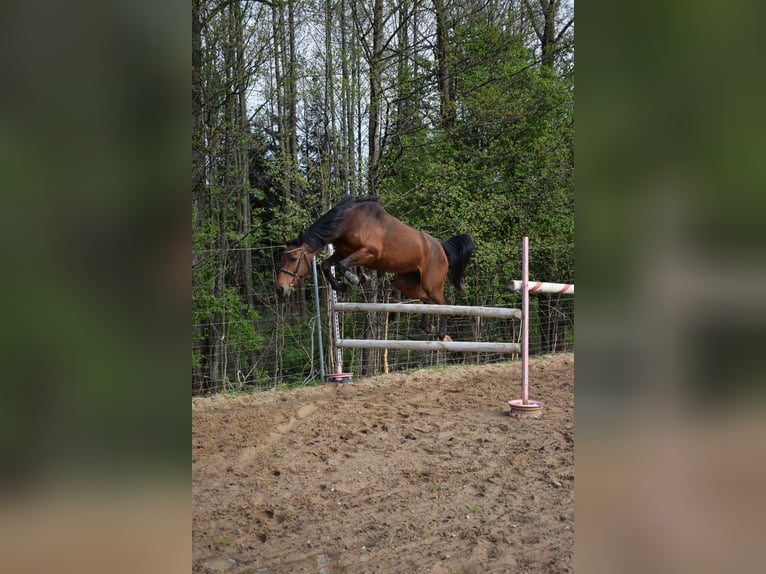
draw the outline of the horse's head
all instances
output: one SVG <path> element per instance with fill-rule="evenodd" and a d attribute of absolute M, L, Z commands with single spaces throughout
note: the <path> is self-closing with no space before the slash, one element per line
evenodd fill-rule
<path fill-rule="evenodd" d="M 276 289 L 277 293 L 280 297 L 285 298 L 291 293 L 293 287 L 303 278 L 309 274 L 311 270 L 310 265 L 315 253 L 310 250 L 307 245 L 303 243 L 301 235 L 296 239 L 285 239 L 286 250 L 282 256 L 280 263 L 280 267 L 276 281 Z"/>

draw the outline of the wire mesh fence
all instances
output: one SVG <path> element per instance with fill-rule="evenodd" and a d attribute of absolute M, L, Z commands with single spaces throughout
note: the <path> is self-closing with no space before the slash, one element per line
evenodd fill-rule
<path fill-rule="evenodd" d="M 330 325 L 331 307 L 329 287 L 320 273 L 318 284 L 320 307 L 317 321 L 312 276 L 307 277 L 286 301 L 277 297 L 274 287 L 281 247 L 215 253 L 195 252 L 195 261 L 215 257 L 221 261 L 221 275 L 230 272 L 233 262 L 246 251 L 258 263 L 247 285 L 231 285 L 218 291 L 231 298 L 230 305 L 209 305 L 210 312 L 196 312 L 192 319 L 192 394 L 227 391 L 251 391 L 321 383 L 321 365 L 328 374 L 337 371 L 336 357 Z M 353 373 L 355 378 L 442 365 L 481 364 L 518 359 L 515 355 L 484 352 L 458 352 L 381 349 L 342 349 L 343 371 Z M 574 351 L 574 295 L 534 294 L 530 296 L 529 355 Z M 341 337 L 349 339 L 409 340 L 433 340 L 437 336 L 425 334 L 420 328 L 421 315 L 411 313 L 358 312 L 338 314 Z M 521 339 L 521 322 L 517 320 L 473 317 L 448 317 L 447 332 L 454 341 L 473 341 L 519 343 Z M 467 279 L 467 290 L 459 294 L 445 288 L 445 293 L 452 304 L 521 308 L 521 295 L 508 280 L 505 284 L 473 272 Z M 403 302 L 389 275 L 366 272 L 366 283 L 338 295 L 339 300 L 378 303 Z M 207 296 L 202 287 L 195 285 L 196 294 L 203 300 Z M 433 325 L 439 318 L 430 314 L 429 319 Z M 555 281 L 559 278 L 534 278 Z"/>

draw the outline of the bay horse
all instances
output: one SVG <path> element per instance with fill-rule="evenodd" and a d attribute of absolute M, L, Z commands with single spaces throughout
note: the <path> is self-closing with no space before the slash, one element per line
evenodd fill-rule
<path fill-rule="evenodd" d="M 475 243 L 469 234 L 461 234 L 441 242 L 429 235 L 405 224 L 387 212 L 376 197 L 351 198 L 348 194 L 343 200 L 323 215 L 295 239 L 285 238 L 286 250 L 282 256 L 275 289 L 280 297 L 286 298 L 297 283 L 310 272 L 311 260 L 329 243 L 333 244 L 335 253 L 321 263 L 321 270 L 335 291 L 345 291 L 347 286 L 339 282 L 329 269 L 333 266 L 355 284 L 360 280 L 348 270 L 355 265 L 382 272 L 395 273 L 395 285 L 405 297 L 420 300 L 424 303 L 446 304 L 443 288 L 448 275 L 457 289 L 462 292 L 464 271 L 475 249 Z M 446 315 L 440 315 L 438 337 L 442 340 L 451 340 L 446 335 Z M 419 327 L 426 333 L 433 333 L 427 318 L 424 314 Z"/>

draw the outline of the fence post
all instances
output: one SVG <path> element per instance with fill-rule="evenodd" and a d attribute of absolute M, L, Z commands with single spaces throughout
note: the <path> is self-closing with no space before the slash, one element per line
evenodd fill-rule
<path fill-rule="evenodd" d="M 322 382 L 326 381 L 325 372 L 322 332 L 321 313 L 319 295 L 318 277 L 316 265 L 316 256 L 312 260 L 312 267 L 314 287 L 314 294 L 315 310 L 317 325 L 318 345 L 319 349 L 320 371 L 320 377 Z"/>
<path fill-rule="evenodd" d="M 337 304 L 337 294 L 335 290 L 330 287 L 331 315 L 331 326 L 334 334 L 336 361 L 336 373 L 328 375 L 328 379 L 334 383 L 348 383 L 352 382 L 352 373 L 343 373 L 342 356 L 342 348 L 337 344 L 340 339 L 339 316 L 336 308 Z M 334 252 L 334 248 L 332 244 L 328 244 L 327 248 L 328 253 L 331 257 Z M 332 265 L 329 273 L 334 274 L 335 269 Z"/>

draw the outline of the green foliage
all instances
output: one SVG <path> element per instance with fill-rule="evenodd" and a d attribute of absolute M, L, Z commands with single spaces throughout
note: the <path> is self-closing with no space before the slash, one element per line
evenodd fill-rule
<path fill-rule="evenodd" d="M 462 232 L 471 232 L 477 244 L 472 273 L 501 288 L 520 276 L 519 251 L 522 235 L 528 235 L 533 246 L 543 258 L 532 257 L 532 274 L 550 280 L 573 280 L 574 211 L 572 166 L 573 110 L 572 90 L 567 80 L 554 77 L 533 63 L 534 53 L 499 28 L 486 29 L 486 22 L 473 23 L 469 21 L 454 32 L 463 65 L 458 71 L 457 121 L 450 131 L 434 131 L 428 136 L 418 133 L 404 140 L 403 145 L 412 151 L 398 159 L 381 186 L 382 192 L 393 213 L 440 239 Z"/>
<path fill-rule="evenodd" d="M 345 32 L 347 52 L 327 54 L 324 42 L 301 49 L 291 65 L 284 22 L 271 22 L 273 12 L 256 3 L 203 4 L 204 52 L 200 68 L 204 129 L 193 141 L 204 144 L 204 191 L 193 200 L 193 252 L 192 367 L 195 381 L 218 388 L 246 372 L 250 381 L 262 380 L 273 386 L 304 381 L 312 376 L 317 352 L 313 347 L 314 328 L 305 291 L 284 303 L 275 301 L 273 285 L 278 252 L 264 249 L 280 244 L 284 236 L 295 237 L 348 190 L 365 195 L 367 139 L 369 41 L 344 14 L 333 10 L 330 47 L 338 44 L 341 31 Z M 426 42 L 411 46 L 414 22 L 384 32 L 393 42 L 384 48 L 381 178 L 377 191 L 390 213 L 441 240 L 467 231 L 478 245 L 466 278 L 467 291 L 459 295 L 448 285 L 448 298 L 461 304 L 516 305 L 519 299 L 507 285 L 520 277 L 520 238 L 530 236 L 532 279 L 574 282 L 574 147 L 573 66 L 571 44 L 563 45 L 556 56 L 557 68 L 539 65 L 539 47 L 529 43 L 536 37 L 522 6 L 472 1 L 447 5 L 448 52 L 443 61 Z M 325 5 L 298 2 L 295 7 L 306 15 L 302 20 L 318 28 L 308 35 L 298 28 L 294 36 L 305 39 L 320 31 Z M 444 63 L 449 71 L 450 121 L 442 118 L 439 68 Z M 535 310 L 531 323 L 539 331 L 546 315 L 562 311 L 565 305 L 552 300 Z M 290 98 L 297 112 L 295 142 L 288 142 Z M 348 318 L 347 328 L 357 334 L 366 327 L 364 317 Z M 432 15 L 419 14 L 419 34 L 428 34 Z M 292 68 L 295 87 L 287 86 L 291 70 L 282 68 L 279 82 L 274 74 L 275 63 Z M 360 354 L 348 352 L 347 367 L 359 368 Z M 363 298 L 370 294 L 357 290 L 346 296 Z M 397 26 L 399 15 L 387 20 L 386 26 Z M 249 61 L 237 60 L 237 47 Z M 386 5 L 386 10 L 398 11 L 396 3 Z"/>
<path fill-rule="evenodd" d="M 296 237 L 299 231 L 306 229 L 313 219 L 311 215 L 302 206 L 292 199 L 285 199 L 283 203 L 283 208 L 274 214 L 273 218 L 265 224 L 266 235 L 276 241 L 281 241 L 286 234 L 290 238 Z"/>
<path fill-rule="evenodd" d="M 312 359 L 312 338 L 314 325 L 313 321 L 288 322 L 281 325 L 282 335 L 282 367 L 284 371 L 291 374 L 291 382 L 295 383 L 303 381 L 311 373 Z"/>
<path fill-rule="evenodd" d="M 200 284 L 193 292 L 192 309 L 192 369 L 201 369 L 205 366 L 203 359 L 206 350 L 212 344 L 220 344 L 223 356 L 221 363 L 231 368 L 222 373 L 223 379 L 232 382 L 237 381 L 236 371 L 250 372 L 252 366 L 247 361 L 248 353 L 253 353 L 263 346 L 263 334 L 258 330 L 259 315 L 257 311 L 245 303 L 236 287 L 226 286 L 220 295 L 215 295 L 215 289 L 207 290 Z"/>

